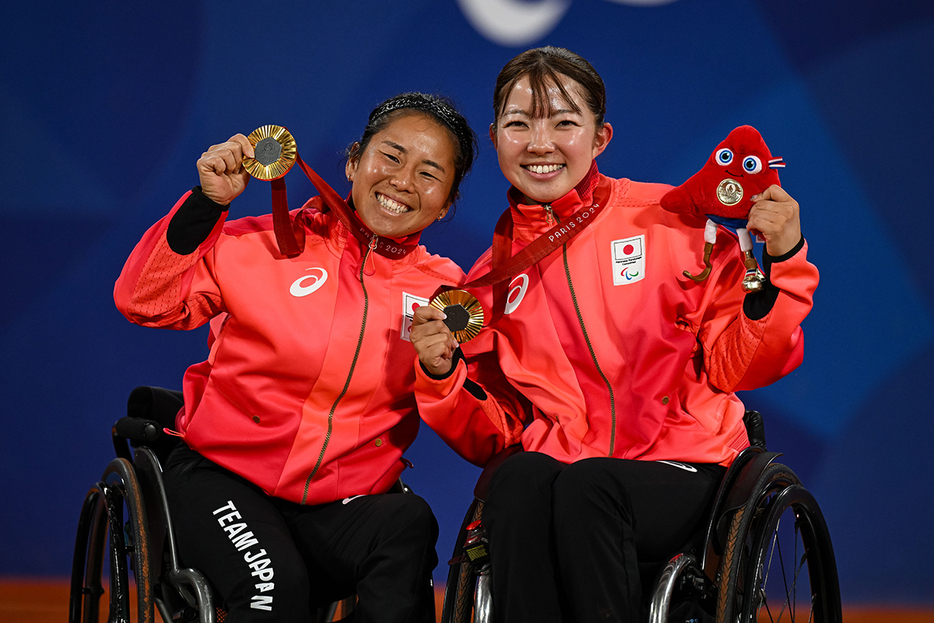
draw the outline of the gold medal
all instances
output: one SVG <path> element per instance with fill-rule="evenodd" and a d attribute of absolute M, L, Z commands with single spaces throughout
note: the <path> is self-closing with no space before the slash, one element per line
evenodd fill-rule
<path fill-rule="evenodd" d="M 743 187 L 739 182 L 731 178 L 727 178 L 720 182 L 717 188 L 717 196 L 721 203 L 727 206 L 733 206 L 739 203 L 743 197 Z"/>
<path fill-rule="evenodd" d="M 277 179 L 285 175 L 295 163 L 297 155 L 297 148 L 296 143 L 290 132 L 281 126 L 271 125 L 265 125 L 252 132 L 247 138 L 254 148 L 255 158 L 243 157 L 243 165 L 252 176 L 258 179 L 269 181 Z"/>
<path fill-rule="evenodd" d="M 430 305 L 443 311 L 447 317 L 444 321 L 445 325 L 450 329 L 459 343 L 464 343 L 477 336 L 483 324 L 484 316 L 483 308 L 475 297 L 465 290 L 454 289 L 443 292 L 431 300 Z"/>

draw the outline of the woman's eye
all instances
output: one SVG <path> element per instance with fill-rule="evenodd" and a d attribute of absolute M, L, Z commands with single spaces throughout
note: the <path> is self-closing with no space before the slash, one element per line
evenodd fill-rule
<path fill-rule="evenodd" d="M 382 152 L 385 157 L 391 161 L 395 163 L 399 163 L 399 159 L 395 156 L 391 154 L 386 152 Z"/>
<path fill-rule="evenodd" d="M 728 165 L 732 162 L 733 158 L 733 153 L 730 149 L 726 148 L 722 148 L 715 153 L 715 158 L 718 163 L 722 165 Z"/>
<path fill-rule="evenodd" d="M 761 161 L 758 157 L 754 156 L 746 156 L 743 161 L 743 167 L 745 172 L 752 174 L 759 173 L 762 169 L 762 165 Z"/>

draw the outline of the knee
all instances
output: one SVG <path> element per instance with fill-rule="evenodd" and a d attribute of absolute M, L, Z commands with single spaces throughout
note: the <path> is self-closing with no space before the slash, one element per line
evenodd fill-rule
<path fill-rule="evenodd" d="M 406 534 L 411 539 L 423 542 L 434 549 L 437 539 L 439 530 L 437 521 L 428 503 L 418 495 L 410 494 L 386 494 L 384 500 L 386 508 L 383 513 L 382 522 L 384 532 Z"/>
<path fill-rule="evenodd" d="M 611 515 L 627 521 L 631 514 L 630 509 L 631 505 L 629 493 L 624 482 L 620 482 L 611 471 L 609 461 L 618 461 L 618 459 L 605 459 L 598 458 L 579 461 L 569 466 L 556 481 L 554 487 L 556 520 L 576 523 L 590 519 L 595 520 L 601 515 Z"/>
<path fill-rule="evenodd" d="M 507 459 L 494 473 L 490 482 L 488 501 L 491 506 L 511 505 L 509 503 L 532 503 L 537 498 L 551 498 L 551 489 L 557 475 L 565 466 L 547 455 L 536 452 L 521 452 Z"/>

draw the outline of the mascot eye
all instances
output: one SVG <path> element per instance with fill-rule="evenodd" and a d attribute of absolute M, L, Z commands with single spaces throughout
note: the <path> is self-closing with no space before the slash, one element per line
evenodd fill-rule
<path fill-rule="evenodd" d="M 716 161 L 720 164 L 725 166 L 730 164 L 733 159 L 733 152 L 728 148 L 722 148 L 716 152 L 715 157 Z"/>
<path fill-rule="evenodd" d="M 754 174 L 759 173 L 762 169 L 762 165 L 761 161 L 758 157 L 752 156 L 747 156 L 743 162 L 743 167 L 746 173 Z"/>

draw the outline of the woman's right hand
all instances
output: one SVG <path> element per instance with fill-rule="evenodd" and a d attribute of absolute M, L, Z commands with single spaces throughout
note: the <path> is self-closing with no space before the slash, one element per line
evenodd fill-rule
<path fill-rule="evenodd" d="M 451 370 L 454 354 L 459 345 L 450 330 L 444 323 L 445 315 L 441 310 L 424 304 L 414 311 L 413 326 L 410 335 L 410 339 L 418 355 L 421 364 L 432 374 L 436 376 L 444 376 Z"/>
<path fill-rule="evenodd" d="M 254 150 L 247 138 L 241 134 L 236 134 L 224 143 L 210 147 L 197 162 L 197 166 L 203 194 L 210 199 L 221 205 L 227 205 L 243 191 L 249 181 L 250 175 L 242 164 L 243 156 L 254 157 Z"/>

